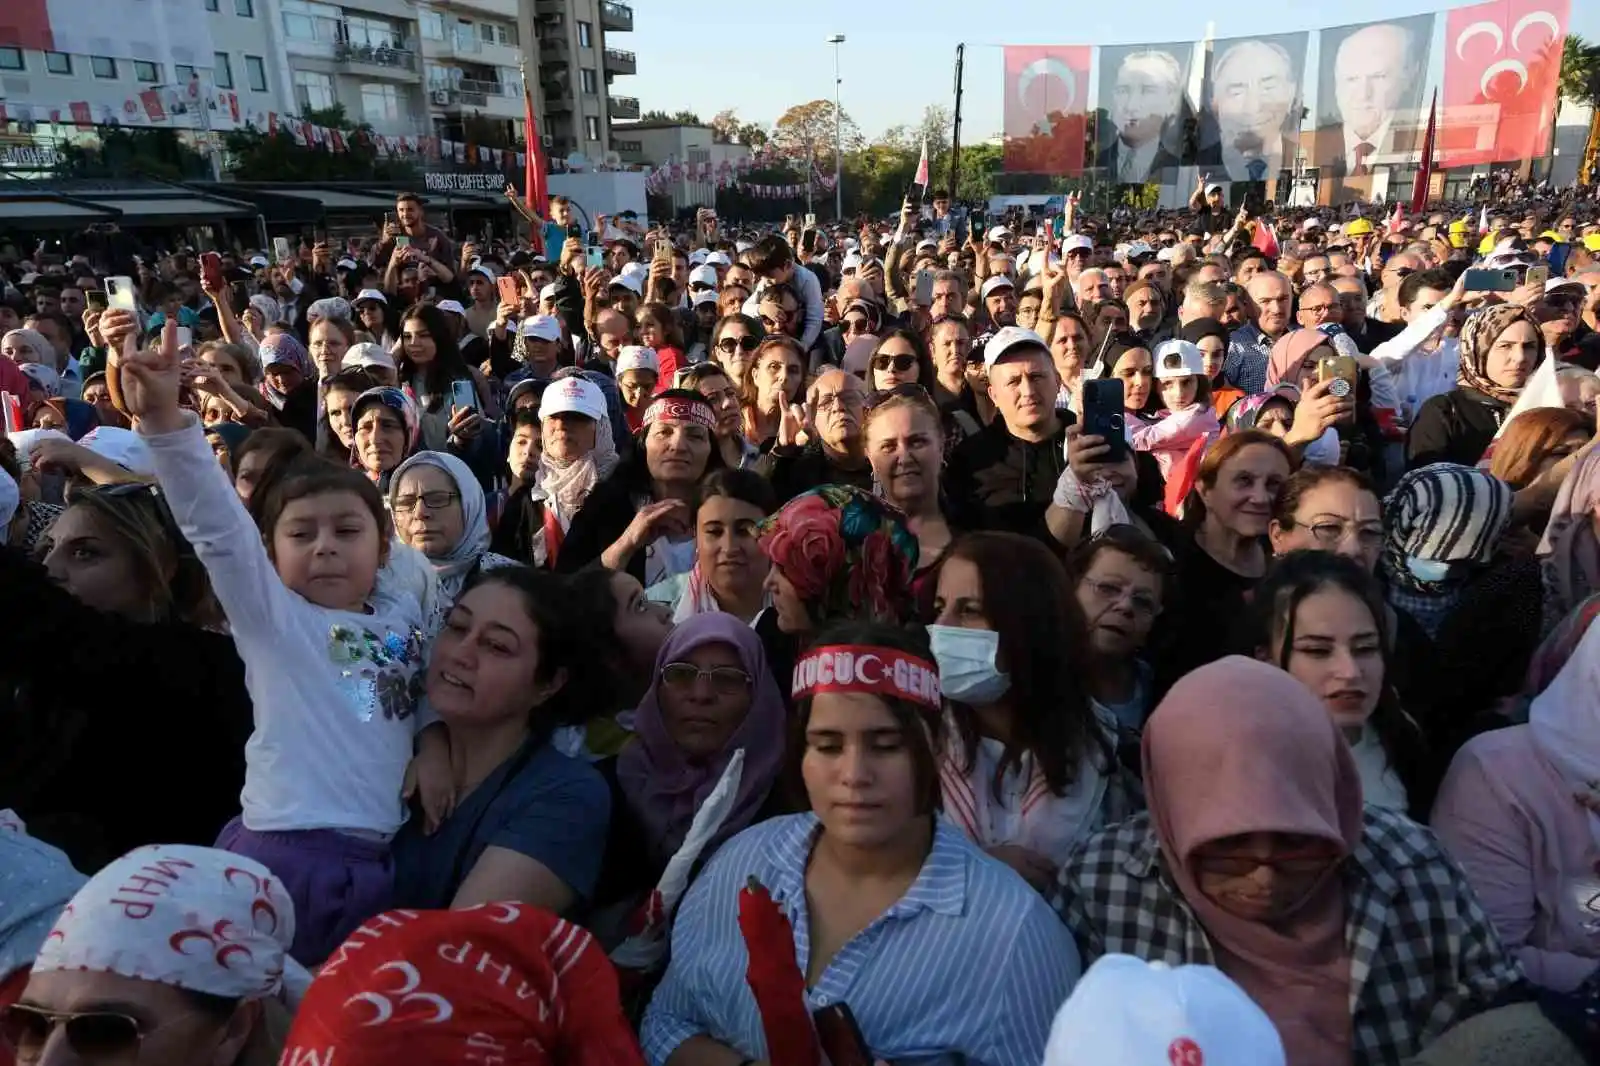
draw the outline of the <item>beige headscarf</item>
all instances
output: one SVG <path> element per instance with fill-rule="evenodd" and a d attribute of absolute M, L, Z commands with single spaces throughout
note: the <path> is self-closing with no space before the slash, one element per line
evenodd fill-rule
<path fill-rule="evenodd" d="M 1288 833 L 1337 841 L 1346 857 L 1357 847 L 1362 831 L 1362 792 L 1354 758 L 1322 704 L 1306 687 L 1283 670 L 1236 655 L 1198 669 L 1177 682 L 1152 715 L 1143 738 L 1143 766 L 1152 820 L 1169 875 L 1209 935 L 1219 968 L 1248 992 L 1276 1024 L 1294 1066 L 1348 1066 L 1351 1060 L 1350 960 L 1345 938 L 1345 899 L 1336 866 L 1293 913 L 1271 926 L 1232 915 L 1200 892 L 1192 857 L 1204 844 L 1247 833 Z"/>
<path fill-rule="evenodd" d="M 1520 305 L 1507 303 L 1489 306 L 1469 316 L 1462 327 L 1460 338 L 1460 363 L 1458 373 L 1458 385 L 1469 388 L 1506 403 L 1515 403 L 1522 389 L 1508 389 L 1495 383 L 1488 373 L 1487 365 L 1490 349 L 1503 332 L 1516 322 L 1525 321 L 1536 325 L 1528 311 Z"/>

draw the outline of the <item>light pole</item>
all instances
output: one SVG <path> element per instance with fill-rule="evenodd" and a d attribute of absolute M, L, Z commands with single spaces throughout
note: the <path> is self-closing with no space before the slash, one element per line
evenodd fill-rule
<path fill-rule="evenodd" d="M 835 135 L 836 148 L 835 169 L 836 220 L 842 220 L 842 113 L 840 107 L 840 87 L 842 83 L 840 72 L 840 46 L 847 40 L 843 34 L 833 34 L 826 42 L 834 46 L 835 56 Z"/>

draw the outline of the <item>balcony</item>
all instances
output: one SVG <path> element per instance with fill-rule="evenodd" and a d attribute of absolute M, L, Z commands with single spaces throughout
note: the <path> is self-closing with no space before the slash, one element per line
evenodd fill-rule
<path fill-rule="evenodd" d="M 616 120 L 639 120 L 641 112 L 639 98 L 620 96 L 609 96 L 608 101 L 608 112 L 611 119 Z"/>
<path fill-rule="evenodd" d="M 430 86 L 428 94 L 430 106 L 450 111 L 467 109 L 485 112 L 494 117 L 520 117 L 522 108 L 518 93 L 509 85 L 483 80 L 463 79 L 450 86 Z"/>
<path fill-rule="evenodd" d="M 334 45 L 334 57 L 343 72 L 356 76 L 412 82 L 417 68 L 417 56 L 413 42 L 403 42 L 404 48 L 385 44 L 377 46 L 340 41 Z"/>
<path fill-rule="evenodd" d="M 544 87 L 543 96 L 546 112 L 552 114 L 569 114 L 574 111 L 574 102 L 572 93 L 570 88 L 564 85 L 546 83 Z"/>
<path fill-rule="evenodd" d="M 623 75 L 637 74 L 636 56 L 633 52 L 624 50 L 607 48 L 604 52 L 604 62 L 607 72 Z"/>
<path fill-rule="evenodd" d="M 541 17 L 561 17 L 565 15 L 566 9 L 566 0 L 535 0 L 535 15 Z"/>
<path fill-rule="evenodd" d="M 613 138 L 612 147 L 626 163 L 640 163 L 645 162 L 643 155 L 642 142 L 635 140 L 624 140 Z"/>
<path fill-rule="evenodd" d="M 439 5 L 475 13 L 492 15 L 512 20 L 518 19 L 519 7 L 517 0 L 438 0 Z"/>
<path fill-rule="evenodd" d="M 571 53 L 570 45 L 565 36 L 547 36 L 540 39 L 540 63 L 546 67 L 553 68 L 564 67 L 570 65 Z"/>
<path fill-rule="evenodd" d="M 614 32 L 631 32 L 634 27 L 634 16 L 631 6 L 611 0 L 603 0 L 601 6 L 600 23 L 604 30 Z"/>

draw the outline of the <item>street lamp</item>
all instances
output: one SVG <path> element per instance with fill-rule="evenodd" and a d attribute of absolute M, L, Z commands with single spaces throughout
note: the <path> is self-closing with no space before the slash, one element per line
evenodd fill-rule
<path fill-rule="evenodd" d="M 836 153 L 835 172 L 836 220 L 842 220 L 842 114 L 840 107 L 840 88 L 842 81 L 840 74 L 840 46 L 847 40 L 843 34 L 833 34 L 826 41 L 835 47 L 835 95 Z"/>

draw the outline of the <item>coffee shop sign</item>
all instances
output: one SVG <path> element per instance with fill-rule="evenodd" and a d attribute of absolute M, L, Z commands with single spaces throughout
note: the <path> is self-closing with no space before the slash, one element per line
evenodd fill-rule
<path fill-rule="evenodd" d="M 424 174 L 426 191 L 438 193 L 463 192 L 491 192 L 498 193 L 503 191 L 507 181 L 506 174 L 498 172 L 461 172 L 428 170 Z"/>
<path fill-rule="evenodd" d="M 60 164 L 61 158 L 56 148 L 48 146 L 9 145 L 0 149 L 0 164 L 7 167 L 30 168 L 51 168 Z"/>

